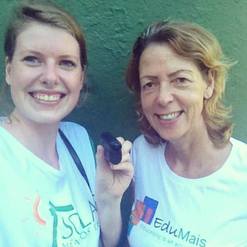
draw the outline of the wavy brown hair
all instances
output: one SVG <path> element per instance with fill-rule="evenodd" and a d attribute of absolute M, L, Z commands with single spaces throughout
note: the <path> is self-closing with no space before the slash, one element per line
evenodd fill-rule
<path fill-rule="evenodd" d="M 135 93 L 137 101 L 137 109 L 139 122 L 141 131 L 149 142 L 153 144 L 157 144 L 163 141 L 159 135 L 150 125 L 143 113 L 140 100 L 140 93 L 139 66 L 140 58 L 144 50 L 151 44 L 156 43 L 160 44 L 165 43 L 169 45 L 178 55 L 191 59 L 197 65 L 203 76 L 203 77 L 207 79 L 209 75 L 213 77 L 215 84 L 212 97 L 204 100 L 203 112 L 202 112 L 209 136 L 213 143 L 217 146 L 223 146 L 228 142 L 232 132 L 232 124 L 230 115 L 231 111 L 231 108 L 225 106 L 223 102 L 223 96 L 225 89 L 225 84 L 227 76 L 227 72 L 232 63 L 225 58 L 219 43 L 213 34 L 209 32 L 202 27 L 196 24 L 183 22 L 179 22 L 161 21 L 148 26 L 140 36 L 136 40 L 133 47 L 131 57 L 127 68 L 126 79 L 128 87 Z"/>

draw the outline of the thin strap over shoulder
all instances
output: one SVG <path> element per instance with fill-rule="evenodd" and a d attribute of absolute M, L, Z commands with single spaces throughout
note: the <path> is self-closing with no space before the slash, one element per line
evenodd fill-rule
<path fill-rule="evenodd" d="M 77 154 L 75 150 L 70 142 L 61 129 L 59 129 L 59 133 L 70 154 L 74 161 L 81 175 L 82 175 L 86 182 L 92 194 L 93 195 L 89 182 L 89 181 L 84 168 L 82 163 L 81 163 L 80 159 Z"/>

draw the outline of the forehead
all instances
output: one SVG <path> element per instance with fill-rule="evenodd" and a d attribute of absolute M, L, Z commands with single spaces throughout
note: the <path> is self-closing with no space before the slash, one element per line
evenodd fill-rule
<path fill-rule="evenodd" d="M 26 25 L 19 33 L 16 40 L 16 48 L 42 49 L 45 47 L 60 49 L 65 49 L 65 47 L 68 51 L 75 52 L 79 52 L 79 45 L 76 39 L 67 31 L 61 28 L 55 27 L 48 24 L 44 24 L 36 22 L 31 22 Z"/>
<path fill-rule="evenodd" d="M 166 69 L 169 71 L 183 69 L 197 69 L 197 65 L 196 64 L 192 59 L 185 57 L 182 56 L 176 53 L 175 51 L 169 44 L 165 43 L 152 43 L 146 47 L 143 52 L 140 58 L 139 69 L 142 74 L 143 70 L 152 69 L 160 69 L 158 68 Z"/>

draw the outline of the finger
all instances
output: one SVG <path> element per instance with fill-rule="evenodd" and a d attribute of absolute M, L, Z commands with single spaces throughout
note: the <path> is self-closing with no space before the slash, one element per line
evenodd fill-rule
<path fill-rule="evenodd" d="M 118 136 L 120 137 L 116 137 L 116 138 L 121 144 L 122 145 L 125 140 L 123 139 L 125 138 Z"/>
<path fill-rule="evenodd" d="M 108 166 L 108 162 L 105 159 L 104 153 L 104 149 L 102 145 L 98 145 L 97 147 L 96 158 L 97 166 L 103 167 L 107 167 Z"/>
<path fill-rule="evenodd" d="M 101 160 L 103 158 L 104 154 L 104 149 L 102 145 L 97 145 L 96 155 L 96 159 L 99 160 Z"/>
<path fill-rule="evenodd" d="M 129 152 L 125 153 L 123 153 L 122 156 L 121 162 L 131 162 L 131 156 Z"/>
<path fill-rule="evenodd" d="M 130 141 L 126 140 L 122 143 L 122 152 L 125 153 L 129 153 L 131 149 L 132 145 L 132 143 Z"/>
<path fill-rule="evenodd" d="M 126 140 L 122 137 L 117 137 L 117 140 L 121 143 L 122 147 L 122 151 L 123 150 L 127 152 L 129 152 L 132 146 L 132 143 L 130 141 Z"/>
<path fill-rule="evenodd" d="M 110 164 L 111 170 L 124 172 L 125 173 L 131 175 L 129 176 L 133 176 L 134 171 L 133 166 L 131 162 L 122 162 L 117 165 L 114 165 Z"/>

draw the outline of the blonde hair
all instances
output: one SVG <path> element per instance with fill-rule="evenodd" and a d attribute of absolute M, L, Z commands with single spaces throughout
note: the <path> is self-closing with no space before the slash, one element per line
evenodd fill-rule
<path fill-rule="evenodd" d="M 140 100 L 139 62 L 142 54 L 146 47 L 152 43 L 166 43 L 170 45 L 178 55 L 192 59 L 198 67 L 204 77 L 208 78 L 209 74 L 214 78 L 215 85 L 212 97 L 208 99 L 204 100 L 203 117 L 206 124 L 208 133 L 213 143 L 217 146 L 223 146 L 228 142 L 232 132 L 232 125 L 230 118 L 231 109 L 226 107 L 223 102 L 223 96 L 225 89 L 225 85 L 228 68 L 232 65 L 224 56 L 218 41 L 214 36 L 202 27 L 196 24 L 183 22 L 178 22 L 162 21 L 148 26 L 140 36 L 136 40 L 134 44 L 131 57 L 128 66 L 126 76 L 127 85 L 135 94 L 137 98 L 137 109 L 139 116 L 139 122 L 141 130 L 149 142 L 153 144 L 157 144 L 163 141 L 155 130 L 151 127 L 142 111 Z"/>

